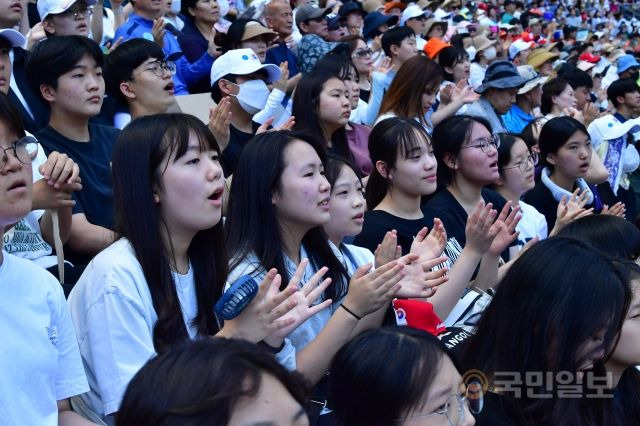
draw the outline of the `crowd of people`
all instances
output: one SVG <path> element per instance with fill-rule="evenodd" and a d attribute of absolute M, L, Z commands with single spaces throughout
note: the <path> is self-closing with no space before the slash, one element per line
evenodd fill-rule
<path fill-rule="evenodd" d="M 305 425 L 340 426 L 438 425 L 635 425 L 640 416 L 640 6 L 632 0 L 419 0 L 316 0 L 0 0 L 0 317 L 2 321 L 0 420 L 1 425 Z M 191 94 L 206 94 L 213 102 L 206 120 L 181 112 L 178 100 Z"/>

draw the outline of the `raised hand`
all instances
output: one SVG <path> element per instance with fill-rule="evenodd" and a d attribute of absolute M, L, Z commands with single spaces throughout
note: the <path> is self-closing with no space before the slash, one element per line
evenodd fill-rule
<path fill-rule="evenodd" d="M 285 62 L 281 62 L 279 67 L 281 75 L 280 74 L 280 79 L 279 79 L 272 84 L 273 88 L 281 90 L 282 92 L 286 92 L 286 88 L 289 75 L 288 64 L 288 62 L 284 61 Z"/>
<path fill-rule="evenodd" d="M 489 249 L 489 255 L 497 256 L 510 246 L 518 237 L 519 233 L 516 228 L 522 217 L 519 204 L 511 209 L 512 202 L 508 201 L 503 208 L 500 214 L 494 224 L 497 227 L 498 231 Z"/>
<path fill-rule="evenodd" d="M 401 246 L 397 245 L 397 234 L 396 230 L 391 230 L 386 233 L 383 239 L 383 241 L 379 244 L 374 253 L 375 259 L 375 266 L 378 268 L 394 260 L 398 259 L 401 255 Z"/>
<path fill-rule="evenodd" d="M 447 236 L 446 231 L 442 222 L 439 218 L 435 218 L 433 226 L 430 232 L 424 226 L 418 233 L 411 244 L 410 253 L 419 255 L 420 262 L 438 257 L 443 253 L 447 242 Z"/>
<path fill-rule="evenodd" d="M 79 183 L 80 182 L 78 165 L 70 158 L 66 154 L 53 151 L 47 158 L 44 164 L 41 165 L 38 170 L 48 185 L 52 186 L 57 189 L 60 189 L 62 185 L 67 184 Z"/>
<path fill-rule="evenodd" d="M 499 226 L 493 226 L 497 211 L 492 209 L 492 203 L 485 204 L 483 200 L 480 200 L 473 211 L 468 217 L 465 229 L 466 242 L 465 249 L 468 248 L 482 254 L 488 251 L 493 241 L 499 230 Z"/>
<path fill-rule="evenodd" d="M 280 292 L 281 277 L 275 269 L 271 269 L 260 284 L 258 293 L 245 309 L 235 318 L 225 322 L 224 326 L 220 333 L 221 336 L 239 338 L 256 343 L 284 328 L 291 327 L 295 322 L 295 317 L 280 319 L 297 305 L 297 300 L 289 298 L 299 289 L 290 285 Z"/>
<path fill-rule="evenodd" d="M 476 93 L 472 87 L 467 83 L 469 82 L 465 79 L 460 81 L 455 85 L 452 94 L 452 99 L 458 100 L 463 104 L 468 104 L 474 102 L 480 98 L 480 94 Z"/>
<path fill-rule="evenodd" d="M 603 210 L 602 208 L 601 214 L 616 216 L 623 218 L 625 217 L 625 210 L 626 212 L 625 205 L 621 202 L 619 202 L 614 205 L 611 207 L 607 206 L 609 205 L 604 205 Z"/>
<path fill-rule="evenodd" d="M 436 287 L 448 281 L 446 274 L 449 269 L 445 267 L 434 271 L 431 270 L 436 266 L 448 260 L 447 256 L 442 256 L 422 262 L 418 261 L 410 261 L 407 255 L 398 260 L 406 264 L 404 271 L 404 276 L 399 282 L 401 286 L 395 296 L 399 298 L 427 298 L 432 296 L 436 292 Z"/>
<path fill-rule="evenodd" d="M 162 18 L 159 18 L 154 20 L 152 28 L 152 33 L 154 41 L 162 50 L 164 47 L 164 36 L 166 33 L 165 27 L 165 23 Z"/>
<path fill-rule="evenodd" d="M 372 263 L 361 266 L 357 269 L 350 280 L 348 292 L 343 302 L 350 310 L 360 317 L 363 317 L 381 308 L 386 304 L 390 302 L 401 287 L 399 283 L 403 276 L 404 263 L 397 261 L 391 261 L 369 273 Z"/>
<path fill-rule="evenodd" d="M 108 53 L 112 53 L 124 40 L 124 38 L 125 37 L 121 36 L 119 38 L 112 43 L 111 41 L 106 43 L 105 46 L 108 52 Z"/>
<path fill-rule="evenodd" d="M 211 108 L 209 112 L 209 118 L 208 127 L 216 140 L 221 151 L 223 151 L 228 145 L 230 138 L 230 122 L 232 117 L 231 108 L 231 102 L 230 97 L 226 96 L 221 99 L 219 103 Z"/>
<path fill-rule="evenodd" d="M 301 281 L 308 263 L 308 259 L 303 259 L 289 283 L 288 287 L 299 289 L 283 302 L 285 305 L 291 302 L 295 302 L 295 306 L 278 320 L 294 320 L 288 325 L 279 329 L 274 333 L 263 340 L 272 347 L 279 347 L 286 336 L 296 329 L 298 326 L 317 313 L 329 307 L 332 303 L 332 299 L 327 299 L 316 305 L 314 304 L 324 292 L 331 282 L 330 278 L 321 280 L 328 270 L 325 266 L 319 270 L 300 288 Z M 274 298 L 277 291 L 270 287 L 269 291 Z"/>
<path fill-rule="evenodd" d="M 563 195 L 557 207 L 556 220 L 555 226 L 549 234 L 551 236 L 557 235 L 562 228 L 576 219 L 593 214 L 593 208 L 587 209 L 584 208 L 588 201 L 589 192 L 585 190 L 581 191 L 579 188 L 574 191 L 570 197 Z"/>

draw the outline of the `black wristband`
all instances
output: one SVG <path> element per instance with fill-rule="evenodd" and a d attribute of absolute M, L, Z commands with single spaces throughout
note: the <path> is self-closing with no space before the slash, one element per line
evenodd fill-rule
<path fill-rule="evenodd" d="M 353 312 L 353 311 L 348 308 L 343 304 L 339 305 L 350 314 L 358 320 L 361 320 L 362 318 L 363 317 L 359 316 Z"/>
<path fill-rule="evenodd" d="M 284 340 L 280 347 L 277 348 L 270 345 L 263 341 L 259 341 L 257 345 L 264 349 L 273 354 L 277 354 L 283 350 L 285 346 Z"/>

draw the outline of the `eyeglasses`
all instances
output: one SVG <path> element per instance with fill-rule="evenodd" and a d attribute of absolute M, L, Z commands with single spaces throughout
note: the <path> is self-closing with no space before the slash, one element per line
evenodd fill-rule
<path fill-rule="evenodd" d="M 462 147 L 462 149 L 469 148 L 479 148 L 485 153 L 490 153 L 490 147 L 492 146 L 497 149 L 500 145 L 500 141 L 499 136 L 495 134 L 490 137 L 479 138 L 473 141 L 477 144 L 473 145 Z"/>
<path fill-rule="evenodd" d="M 353 53 L 352 57 L 364 58 L 372 56 L 373 52 L 371 49 L 361 49 L 363 50 L 359 50 Z"/>
<path fill-rule="evenodd" d="M 174 75 L 176 71 L 176 64 L 172 61 L 158 60 L 151 63 L 147 68 L 132 76 L 129 80 L 132 80 L 139 75 L 146 71 L 150 71 L 154 73 L 158 77 L 163 77 L 166 70 L 172 75 Z"/>
<path fill-rule="evenodd" d="M 8 161 L 7 151 L 12 150 L 15 158 L 22 164 L 30 164 L 36 157 L 38 150 L 38 142 L 33 136 L 25 136 L 12 144 L 9 148 L 0 148 L 2 155 L 0 158 L 0 170 L 3 169 Z"/>
<path fill-rule="evenodd" d="M 411 419 L 437 415 L 446 416 L 449 426 L 460 426 L 464 424 L 465 418 L 465 405 L 472 414 L 479 414 L 483 408 L 483 392 L 482 385 L 478 382 L 472 382 L 467 385 L 464 397 L 458 394 L 451 394 L 442 409 L 430 413 L 407 417 L 402 419 L 396 419 L 397 422 L 404 422 Z"/>
<path fill-rule="evenodd" d="M 68 10 L 59 14 L 59 15 L 68 16 L 73 16 L 73 20 L 77 20 L 81 17 L 83 17 L 87 18 L 92 15 L 93 11 L 93 6 L 86 6 L 88 7 L 77 10 Z"/>
<path fill-rule="evenodd" d="M 517 163 L 513 166 L 508 167 L 504 167 L 503 170 L 518 168 L 519 168 L 522 173 L 526 173 L 529 168 L 529 164 L 531 164 L 531 166 L 535 166 L 538 164 L 538 160 L 539 158 L 537 153 L 535 152 L 531 152 L 529 156 L 523 161 L 521 161 Z"/>

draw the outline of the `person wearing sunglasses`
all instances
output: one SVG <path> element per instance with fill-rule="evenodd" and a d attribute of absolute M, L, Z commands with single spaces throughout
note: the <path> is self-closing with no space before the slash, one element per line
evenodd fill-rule
<path fill-rule="evenodd" d="M 457 367 L 440 341 L 435 337 L 424 331 L 404 326 L 395 326 L 370 330 L 361 334 L 342 347 L 333 360 L 330 368 L 329 397 L 339 424 L 353 426 L 392 425 L 407 426 L 436 425 L 471 426 L 475 424 L 474 415 L 483 409 L 483 391 L 476 381 L 465 385 Z"/>
<path fill-rule="evenodd" d="M 104 73 L 106 93 L 117 98 L 121 106 L 120 111 L 114 116 L 114 125 L 119 128 L 123 128 L 129 121 L 142 116 L 167 112 L 171 106 L 175 104 L 173 76 L 176 70 L 175 63 L 164 59 L 164 54 L 161 48 L 153 42 L 143 39 L 131 39 L 120 45 L 108 55 L 105 56 Z"/>

